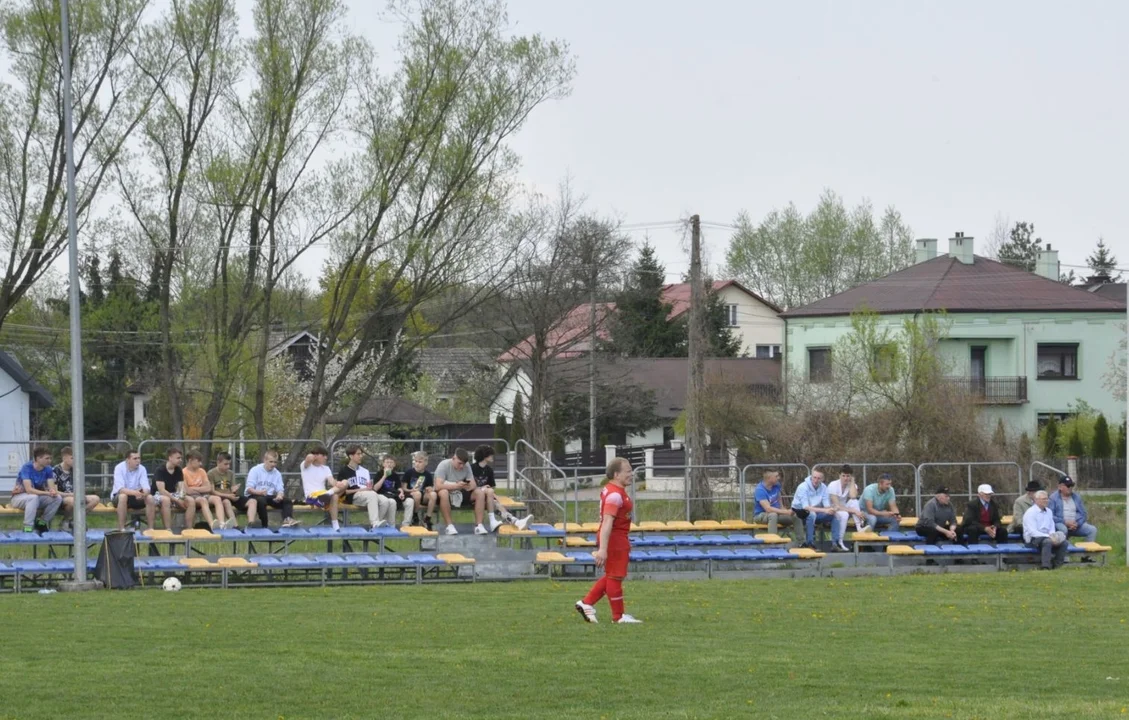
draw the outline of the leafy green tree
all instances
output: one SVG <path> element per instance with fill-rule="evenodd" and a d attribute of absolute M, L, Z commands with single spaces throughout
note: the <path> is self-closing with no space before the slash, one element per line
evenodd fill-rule
<path fill-rule="evenodd" d="M 1127 450 L 1126 423 L 1122 423 L 1119 430 L 1116 452 L 1119 459 L 1125 459 Z"/>
<path fill-rule="evenodd" d="M 1091 455 L 1102 460 L 1111 457 L 1113 450 L 1108 423 L 1103 414 L 1099 414 L 1094 424 L 1091 446 Z"/>
<path fill-rule="evenodd" d="M 999 247 L 998 253 L 999 259 L 1003 263 L 1020 267 L 1030 272 L 1035 272 L 1038 253 L 1042 239 L 1034 237 L 1035 229 L 1034 224 L 1018 220 L 1010 230 L 1008 241 Z"/>
<path fill-rule="evenodd" d="M 616 296 L 615 309 L 609 322 L 611 340 L 608 347 L 611 352 L 627 357 L 684 357 L 686 353 L 685 316 L 671 320 L 672 305 L 663 301 L 663 290 L 665 286 L 665 268 L 656 258 L 654 248 L 648 244 L 644 244 L 629 274 L 625 289 Z"/>
<path fill-rule="evenodd" d="M 1059 425 L 1055 416 L 1051 415 L 1044 427 L 1041 433 L 1041 446 L 1042 454 L 1045 459 L 1055 457 L 1058 453 L 1058 445 Z"/>

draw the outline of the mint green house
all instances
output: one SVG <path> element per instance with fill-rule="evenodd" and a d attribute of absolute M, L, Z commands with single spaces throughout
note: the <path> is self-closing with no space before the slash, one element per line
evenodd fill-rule
<path fill-rule="evenodd" d="M 785 322 L 785 382 L 796 374 L 817 384 L 834 370 L 833 344 L 851 331 L 850 313 L 866 308 L 877 313 L 895 329 L 924 312 L 945 310 L 949 320 L 948 336 L 939 346 L 951 374 L 967 386 L 985 407 L 984 418 L 993 424 L 1001 417 L 1015 432 L 1032 431 L 1051 415 L 1064 416 L 1079 397 L 1117 423 L 1125 413 L 1125 403 L 1114 398 L 1104 384 L 1112 355 L 1122 352 L 1119 343 L 1126 333 L 1126 303 L 1120 300 L 1060 283 L 1058 255 L 1049 245 L 1040 251 L 1035 274 L 973 254 L 973 239 L 960 233 L 949 241 L 949 255 L 937 255 L 937 240 L 917 240 L 916 264 L 875 281 L 781 314 Z"/>

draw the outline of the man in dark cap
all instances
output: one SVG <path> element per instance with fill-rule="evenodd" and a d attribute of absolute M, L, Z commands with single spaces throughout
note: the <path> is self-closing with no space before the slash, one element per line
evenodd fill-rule
<path fill-rule="evenodd" d="M 948 490 L 944 487 L 938 487 L 935 491 L 934 498 L 928 501 L 921 512 L 915 529 L 917 533 L 925 539 L 927 543 L 937 545 L 942 538 L 953 542 L 956 538 L 956 520 L 955 511 L 951 504 Z"/>

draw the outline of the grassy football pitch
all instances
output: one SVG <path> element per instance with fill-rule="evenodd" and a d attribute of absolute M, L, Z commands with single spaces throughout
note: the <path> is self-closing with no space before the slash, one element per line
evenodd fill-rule
<path fill-rule="evenodd" d="M 572 607 L 586 584 L 537 582 L 439 586 L 156 591 L 0 598 L 1 718 L 247 717 L 252 718 L 488 717 L 541 718 L 989 718 L 993 719 L 1129 717 L 1129 570 L 1068 567 L 1060 571 L 882 578 L 626 583 L 627 608 L 646 624 L 614 627 L 602 601 L 600 625 L 586 625 Z"/>

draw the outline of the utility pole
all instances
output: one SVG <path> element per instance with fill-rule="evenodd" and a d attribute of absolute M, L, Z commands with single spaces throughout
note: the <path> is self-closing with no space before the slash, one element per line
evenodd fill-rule
<path fill-rule="evenodd" d="M 593 261 L 589 278 L 590 287 L 589 318 L 590 345 L 589 350 L 589 453 L 595 453 L 597 449 L 596 410 L 596 348 L 597 344 L 596 325 L 596 288 L 599 269 Z"/>
<path fill-rule="evenodd" d="M 707 347 L 705 327 L 707 298 L 703 281 L 701 263 L 701 232 L 699 215 L 692 215 L 691 220 L 690 299 L 688 346 L 688 387 L 686 405 L 686 415 L 687 515 L 687 520 L 709 519 L 712 514 L 711 496 L 707 471 L 699 466 L 706 465 L 706 435 L 701 405 L 704 399 L 705 381 L 704 363 Z"/>
<path fill-rule="evenodd" d="M 66 164 L 69 274 L 70 348 L 72 410 L 72 425 L 71 440 L 73 463 L 73 486 L 75 499 L 72 522 L 74 569 L 73 582 L 60 584 L 60 590 L 91 590 L 101 584 L 87 582 L 86 513 L 85 503 L 83 390 L 79 272 L 78 267 L 75 167 L 74 163 L 69 8 L 69 0 L 61 0 L 61 48 L 62 56 L 64 133 Z"/>

